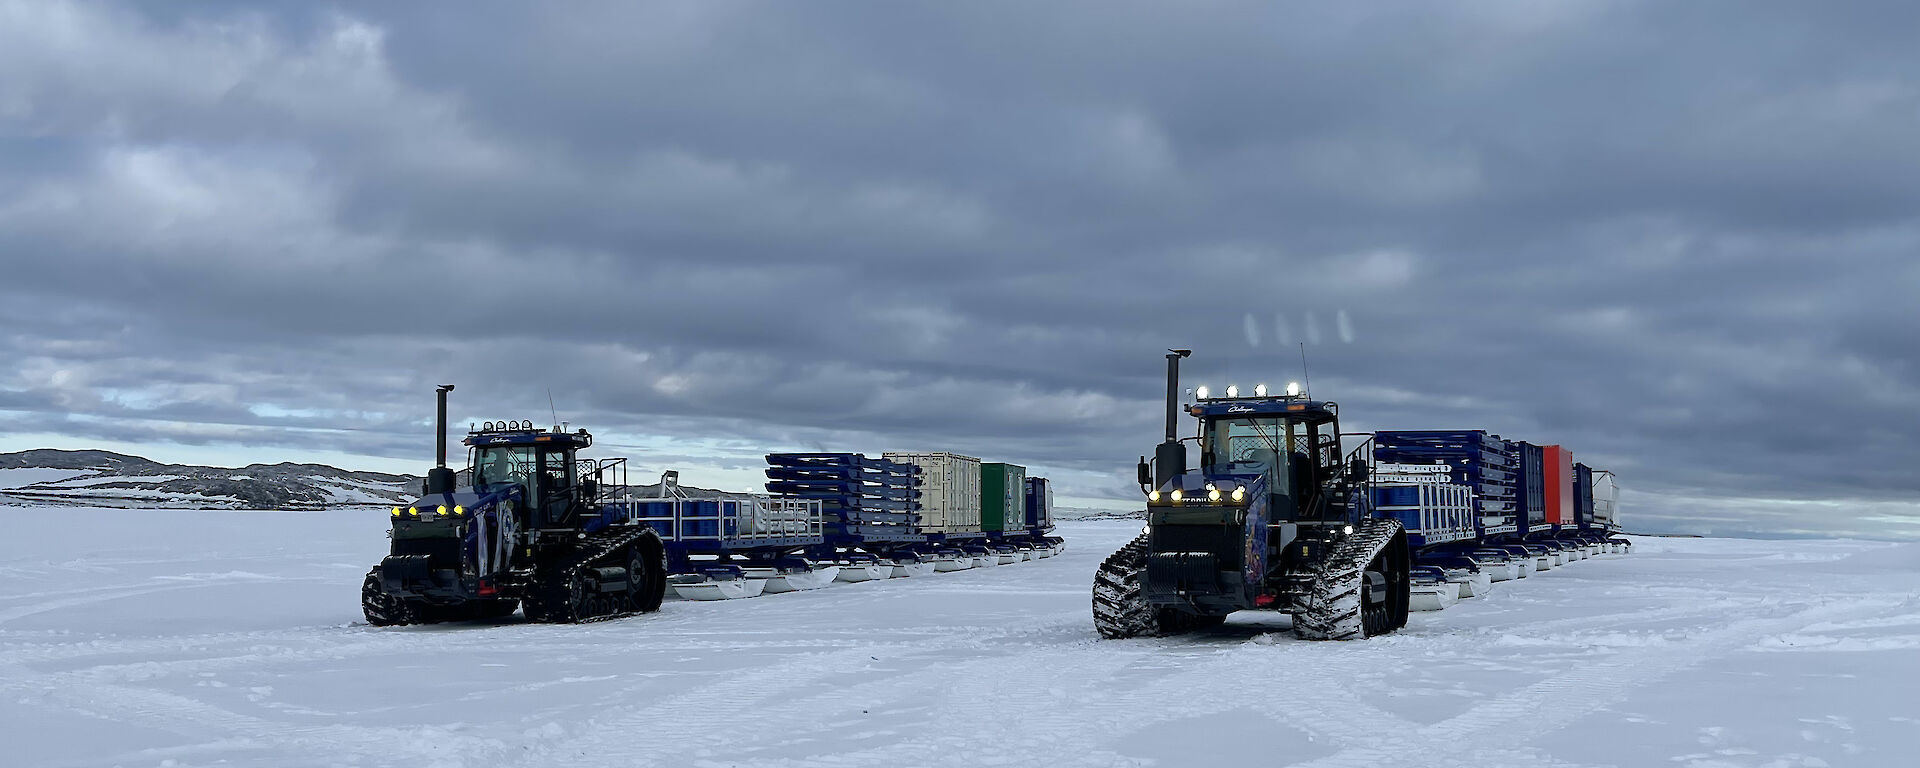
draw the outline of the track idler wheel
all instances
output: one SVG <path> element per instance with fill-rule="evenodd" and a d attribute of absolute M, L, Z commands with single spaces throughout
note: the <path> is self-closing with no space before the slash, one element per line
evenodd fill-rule
<path fill-rule="evenodd" d="M 565 586 L 565 600 L 559 608 L 560 614 L 556 621 L 563 623 L 575 623 L 602 613 L 599 606 L 605 602 L 604 597 L 597 592 L 597 588 L 591 579 L 587 569 L 577 568 L 572 570 Z"/>

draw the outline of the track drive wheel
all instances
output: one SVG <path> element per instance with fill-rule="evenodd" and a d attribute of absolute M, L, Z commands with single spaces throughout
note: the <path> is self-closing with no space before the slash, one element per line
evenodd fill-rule
<path fill-rule="evenodd" d="M 418 623 L 419 619 L 412 607 L 404 600 L 386 593 L 381 584 L 380 569 L 376 567 L 367 574 L 363 583 L 362 598 L 363 613 L 369 625 L 379 627 L 404 625 Z"/>
<path fill-rule="evenodd" d="M 658 611 L 663 601 L 667 581 L 665 555 L 657 536 L 648 535 L 631 544 L 626 565 L 628 570 L 629 588 L 622 610 L 641 613 Z"/>

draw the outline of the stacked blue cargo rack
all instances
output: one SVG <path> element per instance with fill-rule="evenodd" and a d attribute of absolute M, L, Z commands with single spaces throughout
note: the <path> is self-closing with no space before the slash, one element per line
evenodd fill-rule
<path fill-rule="evenodd" d="M 825 541 L 819 501 L 743 496 L 695 498 L 674 495 L 655 498 L 633 498 L 601 508 L 600 516 L 603 521 L 644 523 L 662 538 L 670 573 L 692 573 L 696 557 L 715 556 L 724 559 L 737 555 L 749 557 L 773 557 L 790 550 L 821 545 Z"/>
<path fill-rule="evenodd" d="M 1448 482 L 1435 482 L 1410 479 L 1404 482 L 1376 483 L 1372 488 L 1372 499 L 1375 511 L 1379 516 L 1399 519 L 1408 533 L 1410 545 L 1417 549 L 1473 539 L 1477 536 L 1472 490 L 1465 485 Z M 1436 480 L 1445 475 L 1433 474 Z"/>
<path fill-rule="evenodd" d="M 767 455 L 766 489 L 771 493 L 821 502 L 827 544 L 850 547 L 872 543 L 910 544 L 926 540 L 919 530 L 917 510 L 921 483 L 918 466 L 851 453 L 776 453 Z"/>
<path fill-rule="evenodd" d="M 1513 444 L 1484 430 L 1447 430 L 1443 431 L 1380 431 L 1374 436 L 1374 457 L 1376 461 L 1403 464 L 1447 464 L 1452 482 L 1473 489 L 1474 524 L 1478 538 L 1515 533 L 1515 469 Z"/>

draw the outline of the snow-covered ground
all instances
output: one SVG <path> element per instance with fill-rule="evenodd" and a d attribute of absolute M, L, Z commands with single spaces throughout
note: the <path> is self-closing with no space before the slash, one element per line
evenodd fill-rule
<path fill-rule="evenodd" d="M 0 557 L 0 766 L 392 765 L 403 766 L 1028 766 L 1192 765 L 1443 766 L 1912 766 L 1920 741 L 1920 546 L 1864 542 L 1640 539 L 1634 555 L 1593 558 L 1514 582 L 1441 613 L 1416 615 L 1402 634 L 1358 643 L 1298 643 L 1278 615 L 1245 615 L 1209 635 L 1100 642 L 1089 627 L 1088 590 L 1094 564 L 1139 529 L 1136 521 L 1064 523 L 1070 551 L 1051 560 L 720 603 L 670 602 L 660 614 L 581 626 L 481 625 L 372 629 L 358 622 L 360 576 L 385 550 L 383 512 L 294 513 L 7 508 Z"/>

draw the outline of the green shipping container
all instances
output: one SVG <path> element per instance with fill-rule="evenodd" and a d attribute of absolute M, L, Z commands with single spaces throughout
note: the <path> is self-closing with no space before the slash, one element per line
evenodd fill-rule
<path fill-rule="evenodd" d="M 986 531 L 1003 531 L 1010 527 L 1017 530 L 1024 525 L 1026 514 L 1025 467 L 1002 463 L 981 463 L 981 528 Z"/>

